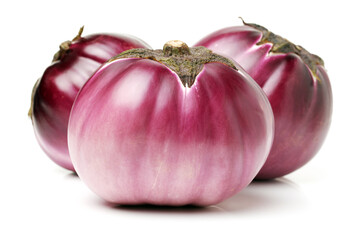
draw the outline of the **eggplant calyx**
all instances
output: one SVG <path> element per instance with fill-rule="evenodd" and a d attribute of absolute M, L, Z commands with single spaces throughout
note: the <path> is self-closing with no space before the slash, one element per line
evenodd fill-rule
<path fill-rule="evenodd" d="M 204 64 L 212 62 L 218 62 L 228 66 L 235 70 L 238 70 L 232 61 L 220 55 L 214 53 L 210 50 L 204 47 L 195 47 L 189 48 L 188 45 L 181 41 L 177 40 L 173 40 L 166 43 L 162 49 L 153 50 L 141 48 L 127 50 L 117 56 L 112 58 L 107 62 L 111 62 L 119 59 L 128 58 L 136 58 L 149 59 L 160 63 L 166 66 L 178 75 L 184 87 L 188 86 L 190 88 L 194 83 L 197 76 L 203 68 Z"/>
<path fill-rule="evenodd" d="M 69 51 L 70 47 L 70 46 L 73 42 L 78 40 L 82 38 L 82 34 L 84 29 L 84 26 L 82 26 L 79 31 L 77 35 L 71 40 L 73 41 L 68 40 L 63 42 L 60 44 L 58 52 L 55 53 L 53 57 L 52 63 L 62 59 L 67 52 Z"/>
<path fill-rule="evenodd" d="M 28 112 L 28 116 L 33 122 L 33 118 L 34 102 L 35 94 L 37 90 L 40 83 L 40 79 L 42 78 L 39 78 L 34 85 L 32 90 L 31 99 L 31 104 Z"/>
<path fill-rule="evenodd" d="M 318 56 L 309 52 L 301 46 L 294 44 L 288 40 L 270 31 L 264 27 L 260 25 L 251 23 L 246 23 L 242 18 L 243 24 L 251 27 L 261 32 L 263 36 L 257 44 L 258 45 L 262 45 L 267 43 L 271 43 L 272 45 L 270 52 L 279 54 L 280 53 L 285 54 L 292 53 L 298 55 L 307 66 L 315 77 L 319 79 L 317 72 L 317 69 L 319 65 L 324 67 L 324 61 Z"/>

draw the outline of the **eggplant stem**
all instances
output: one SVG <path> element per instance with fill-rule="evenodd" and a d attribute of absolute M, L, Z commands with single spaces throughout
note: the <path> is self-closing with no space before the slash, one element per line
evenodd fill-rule
<path fill-rule="evenodd" d="M 70 42 L 69 40 L 65 41 L 60 44 L 58 52 L 57 52 L 54 54 L 52 62 L 55 62 L 59 60 L 66 54 L 69 49 L 72 42 L 76 41 L 82 38 L 82 34 L 84 29 L 84 26 L 82 26 L 79 30 L 77 35 Z"/>
<path fill-rule="evenodd" d="M 248 25 L 247 24 L 241 16 L 239 16 L 239 17 L 244 25 Z"/>
<path fill-rule="evenodd" d="M 79 31 L 76 37 L 75 38 L 74 37 L 72 41 L 74 41 L 79 40 L 82 36 L 82 35 L 84 28 L 84 24 L 79 30 Z"/>

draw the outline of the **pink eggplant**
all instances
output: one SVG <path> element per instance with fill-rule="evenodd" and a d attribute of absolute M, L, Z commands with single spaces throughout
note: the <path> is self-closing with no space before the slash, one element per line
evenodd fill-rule
<path fill-rule="evenodd" d="M 217 203 L 235 194 L 251 182 L 264 163 L 272 144 L 274 128 L 273 113 L 267 98 L 260 87 L 234 62 L 213 53 L 204 47 L 190 48 L 182 41 L 169 41 L 162 50 L 134 49 L 126 51 L 102 66 L 81 89 L 74 103 L 70 117 L 68 132 L 68 140 L 71 159 L 80 178 L 94 192 L 108 202 L 120 204 L 148 204 L 176 206 L 190 204 L 203 206 Z"/>
<path fill-rule="evenodd" d="M 48 156 L 56 163 L 64 168 L 74 171 L 69 155 L 67 143 L 67 129 L 70 111 L 74 100 L 79 90 L 89 78 L 101 65 L 112 57 L 126 50 L 133 48 L 149 47 L 145 43 L 135 37 L 118 35 L 102 34 L 98 34 L 82 37 L 83 26 L 77 36 L 71 41 L 64 42 L 60 45 L 60 49 L 55 55 L 52 64 L 45 71 L 42 76 L 36 83 L 33 89 L 31 107 L 29 111 L 29 116 L 31 117 L 36 137 L 41 147 Z"/>
<path fill-rule="evenodd" d="M 275 119 L 275 133 L 273 145 L 266 163 L 258 174 L 256 179 L 269 179 L 283 176 L 296 170 L 311 160 L 321 147 L 330 127 L 332 111 L 332 89 L 322 59 L 310 53 L 300 46 L 298 46 L 258 25 L 244 23 L 245 25 L 222 29 L 207 36 L 197 43 L 196 46 L 204 46 L 220 54 L 231 58 L 238 62 L 262 88 L 268 97 L 272 107 Z"/>

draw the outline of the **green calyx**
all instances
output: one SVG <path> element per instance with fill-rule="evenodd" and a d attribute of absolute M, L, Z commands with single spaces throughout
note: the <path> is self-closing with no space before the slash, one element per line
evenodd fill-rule
<path fill-rule="evenodd" d="M 59 60 L 69 51 L 71 43 L 78 40 L 82 38 L 82 34 L 84 29 L 84 26 L 82 26 L 79 31 L 77 35 L 70 42 L 70 40 L 62 42 L 59 47 L 59 51 L 53 56 L 53 58 L 52 62 L 54 62 Z"/>
<path fill-rule="evenodd" d="M 302 47 L 298 45 L 296 45 L 284 38 L 271 32 L 264 27 L 256 24 L 246 23 L 241 17 L 243 24 L 249 26 L 258 30 L 262 33 L 262 38 L 256 45 L 261 45 L 267 43 L 271 43 L 272 47 L 270 51 L 272 53 L 293 53 L 299 56 L 308 67 L 316 78 L 319 79 L 317 75 L 317 69 L 318 65 L 324 66 L 324 62 L 319 56 L 312 54 Z"/>
<path fill-rule="evenodd" d="M 33 87 L 31 97 L 31 105 L 28 111 L 28 116 L 32 121 L 33 119 L 33 114 L 34 106 L 34 102 L 35 94 L 39 85 L 40 81 L 40 77 L 36 82 L 34 86 Z"/>
<path fill-rule="evenodd" d="M 197 47 L 189 48 L 184 42 L 177 40 L 172 40 L 165 44 L 162 50 L 153 50 L 141 48 L 133 49 L 128 50 L 109 60 L 109 62 L 125 58 L 140 58 L 153 60 L 165 65 L 176 73 L 179 77 L 183 85 L 190 87 L 195 83 L 195 79 L 202 69 L 204 64 L 211 62 L 218 62 L 226 65 L 236 70 L 237 69 L 232 61 L 224 57 L 214 53 L 210 50 L 204 47 Z"/>

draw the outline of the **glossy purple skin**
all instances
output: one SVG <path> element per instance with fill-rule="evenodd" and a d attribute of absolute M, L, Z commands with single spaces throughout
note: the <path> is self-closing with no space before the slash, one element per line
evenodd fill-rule
<path fill-rule="evenodd" d="M 195 46 L 204 46 L 220 54 L 231 58 L 238 62 L 264 90 L 271 104 L 275 119 L 275 135 L 273 145 L 266 163 L 258 174 L 256 179 L 269 179 L 283 176 L 296 170 L 311 160 L 321 147 L 329 129 L 332 115 L 332 93 L 329 79 L 323 66 L 318 65 L 316 74 L 319 79 L 315 77 L 299 56 L 291 53 L 285 54 L 277 54 L 269 53 L 272 45 L 268 43 L 257 45 L 262 36 L 261 32 L 249 26 L 238 26 L 223 29 L 213 33 L 198 42 Z"/>
<path fill-rule="evenodd" d="M 70 111 L 74 100 L 79 90 L 95 71 L 106 61 L 110 58 L 128 49 L 148 47 L 146 44 L 134 37 L 100 34 L 83 37 L 70 45 L 70 50 L 59 60 L 55 62 L 46 69 L 41 78 L 39 84 L 34 91 L 32 118 L 35 135 L 41 147 L 50 158 L 61 167 L 75 171 L 69 156 L 67 141 L 67 129 Z"/>
<path fill-rule="evenodd" d="M 220 63 L 207 63 L 197 77 L 195 83 L 189 88 L 183 86 L 177 74 L 162 64 L 152 60 L 127 58 L 114 61 L 105 65 L 87 82 L 78 95 L 71 113 L 68 132 L 70 154 L 78 175 L 94 192 L 107 201 L 119 204 L 128 204 L 182 205 L 191 204 L 203 206 L 218 203 L 238 192 L 251 182 L 264 163 L 272 143 L 273 135 L 273 116 L 271 108 L 265 95 L 258 85 L 248 76 Z"/>

